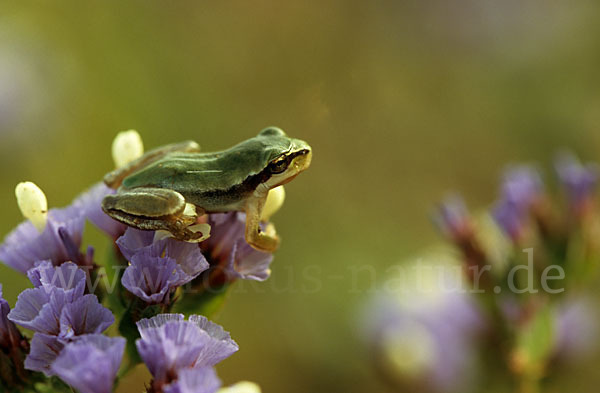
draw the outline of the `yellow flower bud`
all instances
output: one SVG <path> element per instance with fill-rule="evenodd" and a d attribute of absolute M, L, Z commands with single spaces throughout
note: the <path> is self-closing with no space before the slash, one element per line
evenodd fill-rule
<path fill-rule="evenodd" d="M 15 193 L 18 205 L 24 217 L 30 220 L 35 227 L 42 233 L 47 223 L 48 208 L 46 196 L 40 188 L 35 184 L 31 182 L 20 182 L 15 189 Z"/>
<path fill-rule="evenodd" d="M 279 186 L 270 190 L 268 194 L 266 202 L 261 215 L 261 221 L 268 221 L 272 215 L 276 213 L 280 209 L 284 202 L 285 198 L 285 190 L 283 186 Z"/>
<path fill-rule="evenodd" d="M 144 151 L 142 139 L 138 132 L 134 130 L 121 131 L 115 138 L 112 145 L 112 154 L 115 165 L 118 168 L 123 166 L 143 155 Z"/>

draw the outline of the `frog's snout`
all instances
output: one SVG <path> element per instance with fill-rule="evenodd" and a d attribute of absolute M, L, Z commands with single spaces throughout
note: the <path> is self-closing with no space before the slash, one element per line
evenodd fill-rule
<path fill-rule="evenodd" d="M 298 173 L 308 168 L 309 167 L 312 160 L 312 153 L 311 149 L 304 149 L 299 152 L 298 156 L 294 159 L 294 166 Z"/>

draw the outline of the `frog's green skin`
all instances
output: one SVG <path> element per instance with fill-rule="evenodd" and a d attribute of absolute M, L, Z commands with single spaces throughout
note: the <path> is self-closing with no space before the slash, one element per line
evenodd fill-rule
<path fill-rule="evenodd" d="M 117 194 L 106 196 L 102 203 L 103 210 L 113 218 L 133 227 L 146 230 L 167 230 L 177 239 L 190 241 L 201 238 L 203 234 L 187 228 L 196 223 L 197 216 L 202 214 L 232 211 L 243 211 L 247 213 L 245 238 L 254 248 L 265 251 L 274 251 L 278 246 L 278 237 L 273 233 L 261 232 L 259 227 L 261 213 L 269 190 L 290 181 L 310 165 L 312 154 L 310 146 L 305 141 L 289 138 L 280 128 L 268 127 L 257 136 L 223 151 L 206 153 L 200 153 L 198 144 L 190 141 L 166 146 L 149 152 L 133 162 L 106 175 L 104 180 L 109 187 L 117 189 Z M 189 214 L 185 204 L 195 205 L 196 214 Z"/>

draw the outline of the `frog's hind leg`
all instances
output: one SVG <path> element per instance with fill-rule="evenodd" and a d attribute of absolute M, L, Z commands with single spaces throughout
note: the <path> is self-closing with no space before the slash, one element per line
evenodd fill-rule
<path fill-rule="evenodd" d="M 137 159 L 122 167 L 118 168 L 104 176 L 104 182 L 107 186 L 114 189 L 118 188 L 126 177 L 137 170 L 154 162 L 162 158 L 169 153 L 176 152 L 192 153 L 193 152 L 200 152 L 200 147 L 195 141 L 187 141 L 183 142 L 171 144 L 154 149 L 146 153 Z"/>
<path fill-rule="evenodd" d="M 106 195 L 102 202 L 102 210 L 111 217 L 127 225 L 144 230 L 165 230 L 171 233 L 177 240 L 192 241 L 202 238 L 205 233 L 189 230 L 190 226 L 195 224 L 198 214 L 203 214 L 203 210 L 199 212 L 187 210 L 184 197 L 176 191 L 156 188 L 138 188 L 128 191 L 124 191 L 114 195 Z"/>

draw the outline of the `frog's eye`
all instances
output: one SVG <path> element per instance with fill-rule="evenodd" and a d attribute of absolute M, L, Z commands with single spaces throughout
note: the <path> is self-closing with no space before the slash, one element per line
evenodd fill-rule
<path fill-rule="evenodd" d="M 275 127 L 268 127 L 264 129 L 258 134 L 261 136 L 286 136 L 285 132 L 279 128 Z"/>
<path fill-rule="evenodd" d="M 278 174 L 284 172 L 287 168 L 289 164 L 289 163 L 284 155 L 272 161 L 268 166 L 269 169 L 272 174 Z"/>

